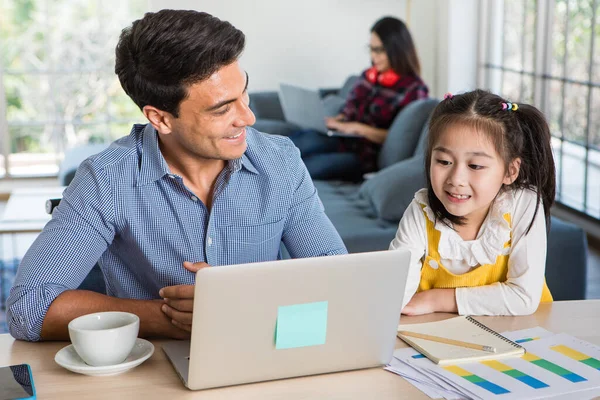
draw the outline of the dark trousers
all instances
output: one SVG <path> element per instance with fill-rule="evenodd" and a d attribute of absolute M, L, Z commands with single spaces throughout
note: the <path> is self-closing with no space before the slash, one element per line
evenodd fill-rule
<path fill-rule="evenodd" d="M 362 178 L 362 168 L 361 163 L 357 155 L 351 152 L 342 152 L 340 141 L 349 139 L 342 139 L 338 137 L 330 137 L 313 130 L 303 130 L 292 133 L 289 137 L 299 149 L 303 160 L 312 178 L 316 180 L 334 180 L 357 181 Z"/>

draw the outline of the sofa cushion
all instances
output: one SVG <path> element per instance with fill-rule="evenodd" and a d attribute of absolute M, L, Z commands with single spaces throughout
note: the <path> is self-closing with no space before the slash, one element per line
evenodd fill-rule
<path fill-rule="evenodd" d="M 352 75 L 347 78 L 345 82 L 338 92 L 337 95 L 343 99 L 346 99 L 353 88 L 358 78 L 358 76 L 356 75 Z"/>
<path fill-rule="evenodd" d="M 387 250 L 397 230 L 398 223 L 380 220 L 370 204 L 358 194 L 361 185 L 346 182 L 328 181 L 314 181 L 315 186 L 324 205 L 325 212 L 339 233 L 346 247 L 350 253 Z"/>
<path fill-rule="evenodd" d="M 321 90 L 322 96 L 324 112 L 326 116 L 334 116 L 339 114 L 343 108 L 346 102 L 347 97 L 354 86 L 358 77 L 359 76 L 349 76 L 342 87 L 338 90 L 327 90 L 324 94 Z"/>
<path fill-rule="evenodd" d="M 266 133 L 285 136 L 288 136 L 294 132 L 302 129 L 301 127 L 293 123 L 279 120 L 269 119 L 258 119 L 252 127 L 261 132 Z"/>
<path fill-rule="evenodd" d="M 430 119 L 429 117 L 427 121 L 424 125 L 421 132 L 418 143 L 413 155 L 414 157 L 419 156 L 424 157 L 425 155 L 427 144 L 429 128 L 429 123 Z"/>
<path fill-rule="evenodd" d="M 586 234 L 580 227 L 552 216 L 547 245 L 546 270 L 545 274 L 547 284 L 555 301 L 564 300 L 580 300 L 585 299 L 587 278 L 587 239 Z"/>
<path fill-rule="evenodd" d="M 263 92 L 254 92 L 250 94 L 250 107 L 257 119 L 267 119 L 285 121 L 283 110 L 280 101 L 278 91 L 265 91 Z"/>
<path fill-rule="evenodd" d="M 359 192 L 360 196 L 371 204 L 377 215 L 381 219 L 389 221 L 399 221 L 418 190 L 425 187 L 426 181 L 424 170 L 424 161 L 423 157 L 415 157 L 397 163 L 378 172 L 362 184 Z"/>
<path fill-rule="evenodd" d="M 345 98 L 342 97 L 336 94 L 329 94 L 322 99 L 324 112 L 326 116 L 334 116 L 338 115 L 341 111 L 345 104 Z"/>
<path fill-rule="evenodd" d="M 379 169 L 383 169 L 403 160 L 407 159 L 413 156 L 424 126 L 432 111 L 439 102 L 437 99 L 421 99 L 413 102 L 406 106 L 395 118 L 389 129 L 386 139 L 381 148 L 378 160 Z"/>

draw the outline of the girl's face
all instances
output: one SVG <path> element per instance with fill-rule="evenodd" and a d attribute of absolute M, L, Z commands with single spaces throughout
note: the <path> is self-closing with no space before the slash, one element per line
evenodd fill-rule
<path fill-rule="evenodd" d="M 370 51 L 370 55 L 372 63 L 379 73 L 383 72 L 391 68 L 390 62 L 382 42 L 378 35 L 372 31 L 371 35 L 369 47 Z"/>
<path fill-rule="evenodd" d="M 509 171 L 505 171 L 504 161 L 496 151 L 493 143 L 486 135 L 477 131 L 472 127 L 460 124 L 452 124 L 442 132 L 432 151 L 430 174 L 433 191 L 448 212 L 456 216 L 465 217 L 468 225 L 475 224 L 480 226 L 483 222 L 494 199 L 499 192 L 503 184 L 509 185 L 517 178 L 519 171 L 520 159 L 514 160 L 509 167 Z"/>

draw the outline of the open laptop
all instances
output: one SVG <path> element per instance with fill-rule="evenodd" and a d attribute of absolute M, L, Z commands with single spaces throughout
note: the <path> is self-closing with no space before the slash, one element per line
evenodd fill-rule
<path fill-rule="evenodd" d="M 379 366 L 389 363 L 393 353 L 407 277 L 410 255 L 409 251 L 384 251 L 335 256 L 297 259 L 207 268 L 197 271 L 196 278 L 192 334 L 190 341 L 175 341 L 164 344 L 163 349 L 186 386 L 194 390 Z M 307 326 L 319 330 L 321 342 L 317 343 L 303 331 Z M 300 322 L 300 332 L 292 330 L 294 322 Z"/>
<path fill-rule="evenodd" d="M 322 99 L 317 91 L 307 89 L 292 85 L 281 83 L 279 95 L 283 111 L 286 121 L 291 122 L 304 128 L 314 129 L 318 132 L 329 136 L 352 137 L 360 137 L 359 135 L 347 134 L 342 132 L 331 130 L 326 126 L 325 121 L 326 114 Z"/>

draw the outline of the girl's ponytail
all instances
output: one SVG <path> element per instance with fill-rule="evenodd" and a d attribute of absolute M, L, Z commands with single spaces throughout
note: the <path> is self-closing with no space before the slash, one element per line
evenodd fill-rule
<path fill-rule="evenodd" d="M 520 103 L 518 110 L 514 112 L 523 137 L 523 145 L 521 153 L 521 162 L 519 175 L 515 183 L 521 187 L 529 187 L 535 189 L 537 194 L 537 204 L 534 219 L 537 213 L 540 201 L 542 201 L 548 231 L 550 227 L 550 208 L 554 201 L 556 188 L 555 177 L 555 167 L 551 144 L 551 136 L 549 127 L 544 116 L 539 110 L 532 106 Z M 528 228 L 527 233 L 533 224 L 533 219 Z"/>

